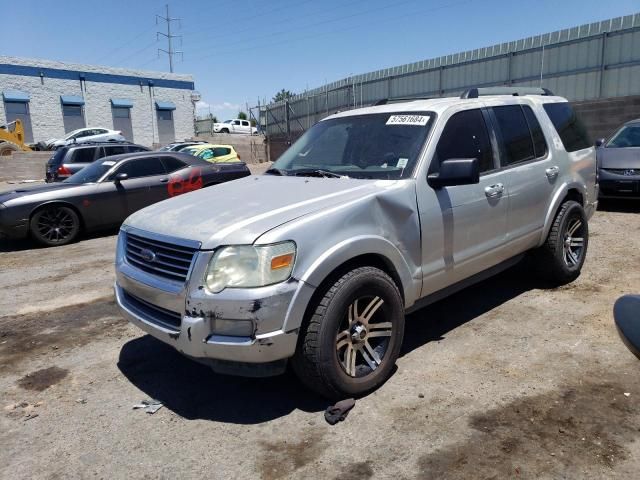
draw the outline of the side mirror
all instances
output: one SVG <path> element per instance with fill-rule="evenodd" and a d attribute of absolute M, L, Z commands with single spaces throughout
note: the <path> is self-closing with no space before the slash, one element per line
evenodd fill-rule
<path fill-rule="evenodd" d="M 640 359 L 640 295 L 625 295 L 617 300 L 614 306 L 614 314 L 615 324 L 622 341 L 633 354 Z"/>
<path fill-rule="evenodd" d="M 128 174 L 124 173 L 118 173 L 114 178 L 114 182 L 116 183 L 120 183 L 120 182 L 128 179 Z"/>
<path fill-rule="evenodd" d="M 600 138 L 595 141 L 595 145 L 596 147 L 600 147 L 604 144 L 606 140 L 604 138 Z"/>
<path fill-rule="evenodd" d="M 448 186 L 475 184 L 479 183 L 479 163 L 477 158 L 471 159 L 448 159 L 441 162 L 439 172 L 428 174 L 427 181 L 432 188 L 437 189 Z"/>

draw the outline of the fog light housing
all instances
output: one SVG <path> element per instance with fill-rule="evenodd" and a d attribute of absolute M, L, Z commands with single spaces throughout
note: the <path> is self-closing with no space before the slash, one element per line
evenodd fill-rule
<path fill-rule="evenodd" d="M 211 330 L 213 335 L 246 337 L 252 337 L 254 333 L 254 324 L 252 320 L 217 319 L 211 320 Z"/>

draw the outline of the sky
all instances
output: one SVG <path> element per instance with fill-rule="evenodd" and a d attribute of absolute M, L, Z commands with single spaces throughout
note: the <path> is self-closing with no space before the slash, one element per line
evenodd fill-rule
<path fill-rule="evenodd" d="M 181 20 L 172 23 L 173 34 L 180 35 L 173 48 L 185 52 L 175 58 L 174 72 L 193 74 L 202 101 L 198 106 L 198 114 L 215 114 L 219 120 L 235 118 L 238 112 L 269 99 L 282 88 L 298 93 L 352 75 L 487 46 L 610 18 L 640 12 L 640 0 L 245 0 L 169 0 L 170 16 Z M 5 55 L 160 71 L 169 71 L 168 57 L 157 49 L 167 50 L 166 38 L 156 35 L 157 30 L 166 32 L 166 24 L 161 21 L 156 25 L 156 14 L 164 15 L 167 1 L 141 0 L 21 0 L 15 14 L 5 10 L 0 35 L 0 54 Z"/>

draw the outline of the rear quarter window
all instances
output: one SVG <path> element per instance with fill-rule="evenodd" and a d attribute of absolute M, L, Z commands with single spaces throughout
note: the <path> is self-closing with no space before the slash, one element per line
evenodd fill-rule
<path fill-rule="evenodd" d="M 81 148 L 75 150 L 72 154 L 71 158 L 70 163 L 91 163 L 94 161 L 96 149 L 94 148 Z"/>
<path fill-rule="evenodd" d="M 566 151 L 572 152 L 591 147 L 592 142 L 586 128 L 569 103 L 548 103 L 543 105 L 544 108 L 560 137 Z"/>

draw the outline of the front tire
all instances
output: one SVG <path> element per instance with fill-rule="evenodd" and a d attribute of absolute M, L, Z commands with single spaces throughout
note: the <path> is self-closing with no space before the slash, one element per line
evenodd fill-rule
<path fill-rule="evenodd" d="M 68 207 L 57 205 L 43 207 L 35 212 L 30 221 L 30 231 L 33 238 L 39 243 L 46 246 L 55 246 L 64 245 L 70 243 L 76 239 L 80 231 L 80 220 L 78 214 L 72 209 Z"/>
<path fill-rule="evenodd" d="M 588 246 L 588 223 L 583 207 L 576 201 L 567 201 L 561 205 L 544 245 L 535 252 L 536 267 L 543 278 L 556 286 L 568 284 L 578 278 L 585 260 Z"/>
<path fill-rule="evenodd" d="M 326 288 L 323 295 L 313 308 L 310 318 L 303 324 L 299 346 L 293 360 L 293 368 L 299 378 L 307 387 L 328 398 L 334 399 L 364 395 L 380 386 L 391 376 L 402 345 L 404 330 L 404 306 L 398 287 L 386 273 L 374 267 L 361 267 L 347 273 Z"/>

